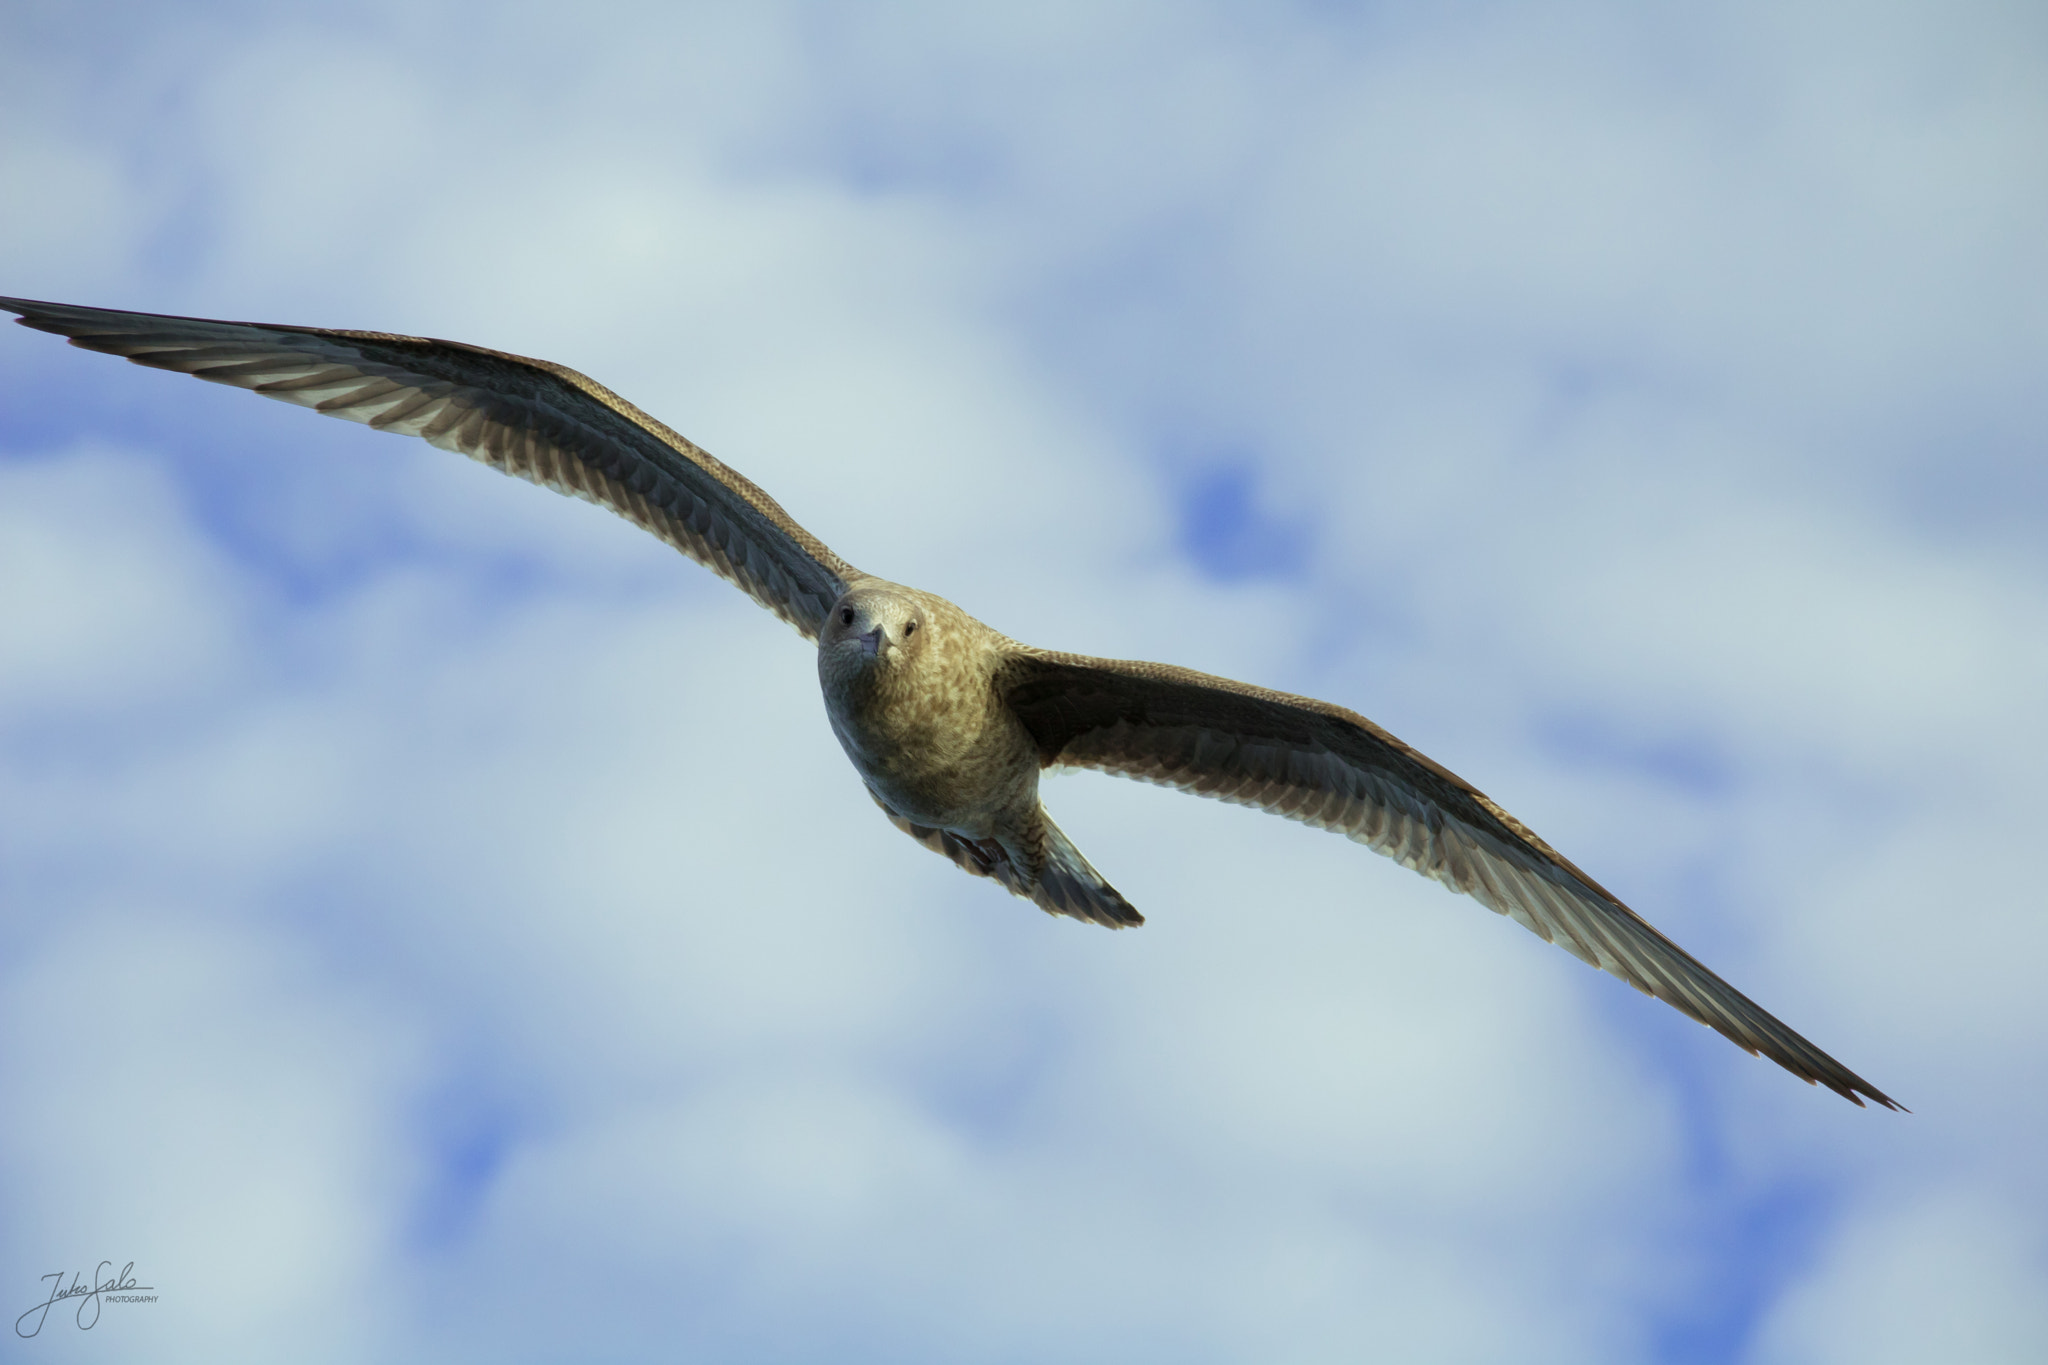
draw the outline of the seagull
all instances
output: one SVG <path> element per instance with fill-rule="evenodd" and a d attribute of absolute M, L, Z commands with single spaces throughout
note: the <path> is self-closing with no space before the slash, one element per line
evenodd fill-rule
<path fill-rule="evenodd" d="M 385 333 L 199 319 L 0 298 L 21 325 L 67 337 L 72 345 L 242 389 L 436 445 L 623 516 L 730 581 L 817 646 L 818 677 L 832 730 L 887 820 L 922 845 L 1050 912 L 1114 929 L 1141 925 L 1142 917 L 1047 816 L 1038 794 L 1041 774 L 1059 768 L 1091 769 L 1244 805 L 1340 833 L 1489 908 L 1790 1071 L 1854 1102 L 1902 1107 L 1722 980 L 1477 789 L 1353 710 L 1169 665 L 1078 656 L 1022 645 L 941 597 L 858 571 L 802 527 L 758 486 L 602 385 L 562 365 L 461 343 Z"/>

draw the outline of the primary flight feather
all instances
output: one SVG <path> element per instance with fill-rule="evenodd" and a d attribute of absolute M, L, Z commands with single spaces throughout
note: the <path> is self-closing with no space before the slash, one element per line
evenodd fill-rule
<path fill-rule="evenodd" d="M 818 671 L 829 721 L 872 796 L 896 826 L 972 874 L 989 877 L 1048 911 L 1119 929 L 1143 920 L 1047 817 L 1037 791 L 1044 769 L 1087 767 L 1255 807 L 1342 833 L 1474 899 L 1794 1073 L 1859 1103 L 1897 1104 L 1712 973 L 1472 786 L 1348 709 L 1174 667 L 1055 653 L 1011 641 L 941 597 L 863 574 L 831 552 L 757 486 L 609 390 L 567 367 L 460 343 L 379 333 L 205 320 L 0 298 L 23 325 L 68 337 L 74 345 L 247 390 L 455 450 L 506 472 L 612 509 L 723 576 L 818 645 Z"/>

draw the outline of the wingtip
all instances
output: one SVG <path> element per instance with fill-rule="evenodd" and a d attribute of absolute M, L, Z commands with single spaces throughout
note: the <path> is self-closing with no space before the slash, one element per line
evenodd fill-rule
<path fill-rule="evenodd" d="M 1805 1076 L 1809 1084 L 1823 1085 L 1860 1108 L 1868 1108 L 1864 1100 L 1891 1111 L 1910 1114 L 1912 1111 L 1862 1080 L 1858 1077 L 1850 1076 L 1845 1079 L 1823 1076 Z"/>
<path fill-rule="evenodd" d="M 16 314 L 13 320 L 16 325 L 67 338 L 71 345 L 94 349 L 83 344 L 75 333 L 78 324 L 75 317 L 69 322 L 63 320 L 62 314 L 79 311 L 72 306 L 10 297 L 0 297 L 0 311 Z M 109 310 L 85 310 L 95 312 Z"/>
<path fill-rule="evenodd" d="M 1878 1092 L 1864 1091 L 1861 1096 L 1851 1093 L 1847 1097 L 1861 1108 L 1869 1108 L 1864 1102 L 1865 1095 L 1874 1104 L 1892 1112 L 1907 1114 L 1914 1112 L 1907 1107 Z"/>
<path fill-rule="evenodd" d="M 53 302 L 0 295 L 0 311 L 10 312 L 18 315 L 16 319 L 18 324 L 32 327 L 37 324 L 31 320 L 41 315 L 46 317 L 77 307 Z"/>

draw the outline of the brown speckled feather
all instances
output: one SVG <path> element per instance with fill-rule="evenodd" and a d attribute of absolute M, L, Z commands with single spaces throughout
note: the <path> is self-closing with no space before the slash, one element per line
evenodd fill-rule
<path fill-rule="evenodd" d="M 997 683 L 1034 738 L 1044 765 L 1090 768 L 1265 810 L 1345 835 L 1465 894 L 1759 1054 L 1860 1104 L 1859 1094 L 1894 1109 L 1895 1103 L 1716 976 L 1480 792 L 1356 713 L 1317 700 L 1275 692 L 1175 667 L 1020 649 Z"/>
<path fill-rule="evenodd" d="M 235 387 L 391 432 L 414 435 L 540 485 L 602 505 L 648 530 L 735 584 L 812 640 L 826 611 L 858 573 L 795 522 L 770 496 L 694 444 L 587 377 L 563 366 L 455 342 L 377 333 L 207 320 L 0 298 L 0 307 L 21 314 L 22 325 L 68 337 L 74 345 Z"/>

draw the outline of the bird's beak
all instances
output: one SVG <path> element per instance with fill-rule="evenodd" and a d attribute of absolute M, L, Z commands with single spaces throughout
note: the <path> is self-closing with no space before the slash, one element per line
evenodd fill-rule
<path fill-rule="evenodd" d="M 873 629 L 857 637 L 860 643 L 864 656 L 873 657 L 877 654 L 885 638 L 884 627 L 878 626 Z"/>

